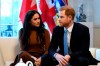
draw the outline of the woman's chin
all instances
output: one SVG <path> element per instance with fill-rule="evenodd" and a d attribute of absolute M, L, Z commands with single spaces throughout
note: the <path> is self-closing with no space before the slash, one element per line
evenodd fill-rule
<path fill-rule="evenodd" d="M 41 25 L 37 25 L 34 27 L 39 27 Z"/>

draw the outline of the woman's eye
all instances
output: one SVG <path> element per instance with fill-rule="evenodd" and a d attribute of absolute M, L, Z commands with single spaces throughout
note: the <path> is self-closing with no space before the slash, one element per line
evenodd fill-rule
<path fill-rule="evenodd" d="M 37 20 L 37 18 L 36 18 L 32 20 Z"/>
<path fill-rule="evenodd" d="M 36 20 L 41 18 L 35 18 L 32 20 Z"/>

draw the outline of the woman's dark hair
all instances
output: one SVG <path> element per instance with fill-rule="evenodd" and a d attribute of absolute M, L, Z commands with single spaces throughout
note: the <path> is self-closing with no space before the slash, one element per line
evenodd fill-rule
<path fill-rule="evenodd" d="M 27 45 L 29 42 L 28 43 L 30 35 L 32 30 L 36 30 L 37 32 L 37 40 L 39 35 L 40 39 L 41 40 L 39 41 L 44 42 L 44 34 L 43 36 L 44 30 L 44 25 L 42 21 L 41 16 L 38 12 L 34 10 L 31 10 L 27 12 L 24 19 L 23 29 L 22 34 L 22 42 L 24 46 L 23 49 L 26 49 Z M 30 24 L 32 17 L 36 14 L 38 14 L 40 19 L 40 26 L 38 27 L 32 26 L 31 22 Z"/>

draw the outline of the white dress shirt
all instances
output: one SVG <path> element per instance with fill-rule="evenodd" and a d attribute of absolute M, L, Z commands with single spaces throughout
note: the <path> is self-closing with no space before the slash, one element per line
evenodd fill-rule
<path fill-rule="evenodd" d="M 68 47 L 70 47 L 70 42 L 72 29 L 73 29 L 74 23 L 67 29 L 68 31 L 67 35 L 68 41 L 67 39 L 68 43 Z"/>

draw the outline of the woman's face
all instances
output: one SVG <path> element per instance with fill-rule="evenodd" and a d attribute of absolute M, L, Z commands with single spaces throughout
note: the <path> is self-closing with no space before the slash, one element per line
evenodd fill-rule
<path fill-rule="evenodd" d="M 32 26 L 39 27 L 40 25 L 40 17 L 38 13 L 37 13 L 35 14 L 34 14 L 31 20 L 31 22 Z"/>

